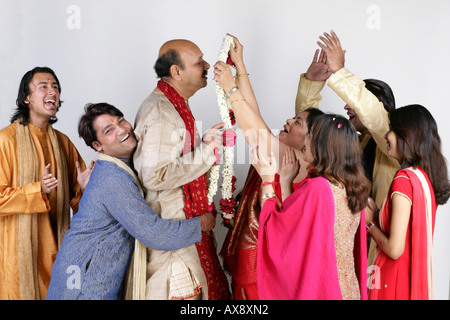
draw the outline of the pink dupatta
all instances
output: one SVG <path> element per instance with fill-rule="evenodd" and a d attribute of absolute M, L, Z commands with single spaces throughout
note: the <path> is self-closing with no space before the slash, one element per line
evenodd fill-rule
<path fill-rule="evenodd" d="M 337 271 L 334 238 L 334 226 L 335 212 L 333 196 L 327 180 L 322 177 L 305 179 L 291 196 L 284 201 L 282 209 L 278 211 L 276 202 L 273 198 L 266 201 L 261 211 L 258 244 L 257 273 L 258 279 L 258 293 L 260 299 L 274 300 L 285 299 L 296 300 L 305 299 L 309 300 L 342 299 Z M 356 273 L 359 280 L 361 291 L 361 299 L 367 299 L 367 263 L 366 236 L 364 212 L 361 212 L 361 223 L 355 238 L 355 259 Z"/>

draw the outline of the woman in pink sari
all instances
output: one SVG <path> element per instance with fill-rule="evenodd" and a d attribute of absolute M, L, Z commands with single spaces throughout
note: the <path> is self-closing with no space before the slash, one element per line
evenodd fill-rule
<path fill-rule="evenodd" d="M 361 153 L 355 129 L 348 120 L 338 115 L 327 114 L 319 116 L 305 140 L 304 160 L 310 163 L 310 177 L 304 180 L 298 188 L 280 204 L 276 198 L 272 183 L 277 165 L 274 156 L 269 163 L 260 152 L 254 151 L 254 156 L 257 160 L 254 165 L 260 174 L 262 181 L 262 206 L 258 242 L 258 262 L 257 266 L 258 284 L 258 291 L 260 299 L 367 299 L 366 279 L 367 273 L 366 231 L 364 225 L 364 209 L 367 204 L 371 185 L 365 176 L 361 161 Z"/>
<path fill-rule="evenodd" d="M 390 130 L 386 135 L 388 150 L 388 155 L 398 160 L 402 168 L 396 173 L 388 194 L 380 210 L 375 212 L 375 218 L 372 211 L 367 211 L 366 217 L 370 234 L 377 244 L 378 250 L 374 268 L 369 280 L 369 299 L 386 300 L 426 300 L 433 299 L 433 290 L 432 243 L 437 205 L 445 204 L 450 196 L 450 186 L 447 173 L 447 165 L 441 151 L 441 144 L 435 120 L 427 109 L 419 105 L 411 105 L 389 112 Z"/>

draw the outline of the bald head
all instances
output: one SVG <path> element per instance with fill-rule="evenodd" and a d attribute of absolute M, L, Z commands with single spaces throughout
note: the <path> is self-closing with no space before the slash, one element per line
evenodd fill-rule
<path fill-rule="evenodd" d="M 210 66 L 203 58 L 203 53 L 196 44 L 188 40 L 180 39 L 168 41 L 162 45 L 159 52 L 159 56 L 155 64 L 154 68 L 159 78 L 170 84 L 180 94 L 186 99 L 193 95 L 198 90 L 207 85 L 207 74 Z"/>
<path fill-rule="evenodd" d="M 194 43 L 188 40 L 182 39 L 173 39 L 175 40 L 170 40 L 164 43 L 160 48 L 158 58 L 159 58 L 170 50 L 174 50 L 179 53 L 185 48 L 194 47 L 198 48 Z"/>
<path fill-rule="evenodd" d="M 191 52 L 196 51 L 200 52 L 198 46 L 191 41 L 183 39 L 173 39 L 175 40 L 170 40 L 164 43 L 159 50 L 158 59 L 155 64 L 154 68 L 156 73 L 159 78 L 170 77 L 170 68 L 173 64 L 177 66 L 184 70 L 184 64 L 183 57 L 187 52 Z"/>

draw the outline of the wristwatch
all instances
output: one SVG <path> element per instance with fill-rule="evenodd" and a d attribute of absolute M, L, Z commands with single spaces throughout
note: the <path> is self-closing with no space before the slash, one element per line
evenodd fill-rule
<path fill-rule="evenodd" d="M 370 221 L 370 222 L 366 224 L 366 226 L 368 230 L 372 227 L 376 225 L 372 222 L 374 221 Z"/>

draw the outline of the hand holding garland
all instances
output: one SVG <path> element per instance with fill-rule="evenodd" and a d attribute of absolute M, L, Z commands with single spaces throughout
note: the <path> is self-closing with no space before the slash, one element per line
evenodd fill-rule
<path fill-rule="evenodd" d="M 236 178 L 234 175 L 234 148 L 236 135 L 234 130 L 235 118 L 228 97 L 220 86 L 216 83 L 216 92 L 220 110 L 220 114 L 224 123 L 223 142 L 223 157 L 224 161 L 222 173 L 222 177 L 223 181 L 221 190 L 222 196 L 220 203 L 224 225 L 228 227 L 233 227 L 234 223 L 234 218 L 236 207 L 236 202 L 233 193 L 235 189 Z M 211 211 L 214 206 L 213 199 L 217 192 L 219 175 L 219 162 L 218 154 L 216 154 L 217 161 L 211 168 L 209 172 L 208 202 Z M 230 48 L 233 48 L 233 39 L 229 36 L 225 36 L 222 46 L 219 52 L 219 61 L 225 63 L 229 61 L 230 64 L 233 64 L 229 57 Z M 233 92 L 239 89 L 235 87 Z"/>
<path fill-rule="evenodd" d="M 246 140 L 252 148 L 259 147 L 264 154 L 269 154 L 273 150 L 278 150 L 279 142 L 277 138 L 272 135 L 270 130 L 259 113 L 250 105 L 240 88 L 237 90 L 231 93 L 232 89 L 237 86 L 232 74 L 231 69 L 228 65 L 220 61 L 215 64 L 214 69 L 215 79 L 225 92 L 231 94 L 229 98 L 234 113 L 237 121 L 244 134 Z M 275 152 L 276 157 L 278 157 L 278 152 Z"/>
<path fill-rule="evenodd" d="M 230 47 L 229 56 L 233 63 L 236 69 L 235 81 L 235 85 L 239 87 L 244 97 L 251 107 L 260 115 L 259 107 L 249 79 L 249 74 L 246 69 L 243 58 L 243 46 L 236 37 L 228 34 L 232 38 L 234 43 L 234 47 L 232 46 Z"/>

